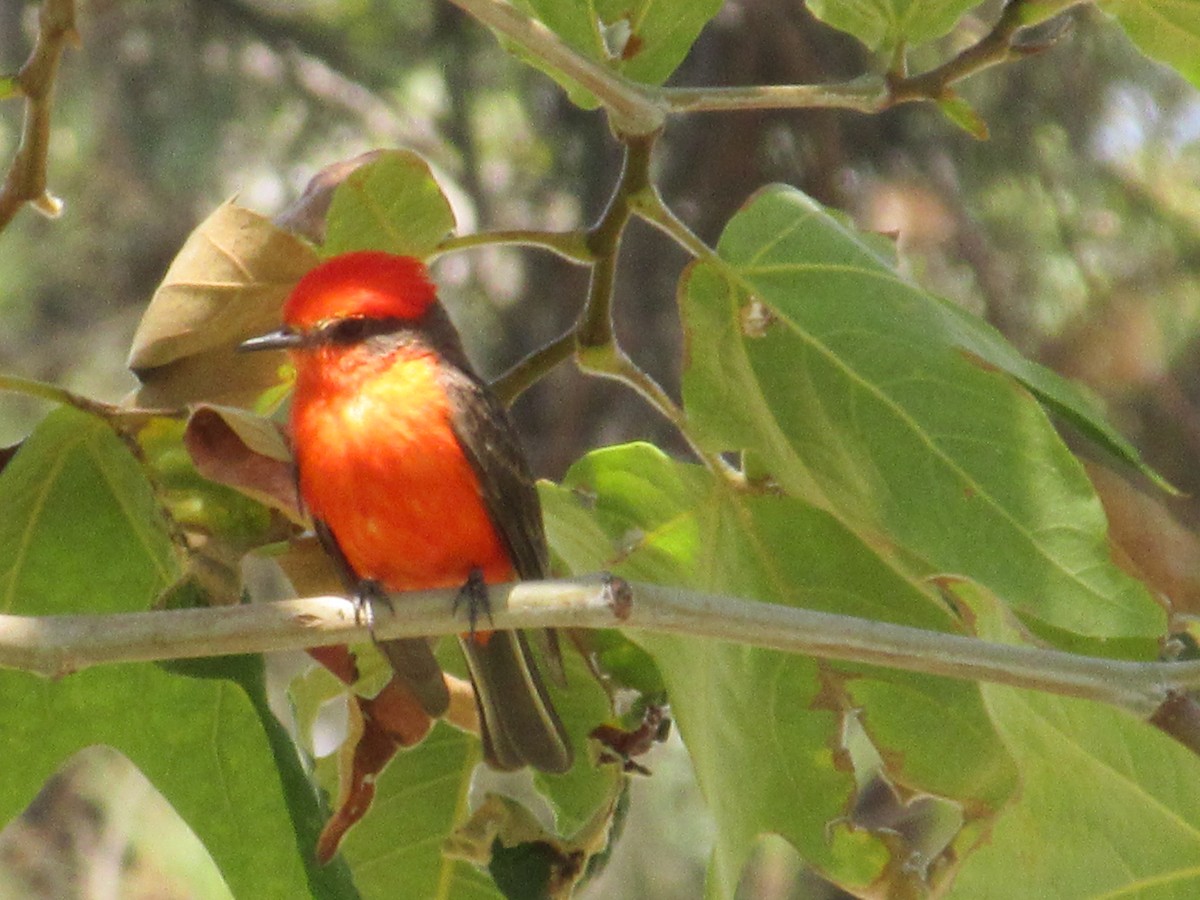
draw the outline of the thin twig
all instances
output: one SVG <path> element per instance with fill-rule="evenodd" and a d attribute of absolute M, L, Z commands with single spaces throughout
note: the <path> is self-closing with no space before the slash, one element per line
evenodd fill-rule
<path fill-rule="evenodd" d="M 1016 41 L 1017 35 L 1027 24 L 1025 14 L 1026 0 L 1009 0 L 996 24 L 983 38 L 944 63 L 926 72 L 910 76 L 900 66 L 885 76 L 865 75 L 843 82 L 813 85 L 805 84 L 728 87 L 679 88 L 644 86 L 641 91 L 648 99 L 664 106 L 671 115 L 705 112 L 723 112 L 743 110 L 817 108 L 842 109 L 869 114 L 878 113 L 904 103 L 945 100 L 949 95 L 952 85 L 989 67 L 1023 58 L 1046 48 L 1055 38 L 1046 43 L 1021 47 Z"/>
<path fill-rule="evenodd" d="M 47 191 L 47 172 L 53 92 L 60 61 L 67 44 L 78 45 L 79 39 L 75 24 L 75 0 L 45 0 L 40 10 L 38 35 L 30 55 L 15 78 L 16 86 L 25 99 L 25 111 L 20 142 L 14 159 L 0 191 L 0 231 L 5 228 L 20 209 L 27 203 L 46 215 L 55 216 L 61 212 L 62 203 Z"/>
<path fill-rule="evenodd" d="M 998 21 L 983 38 L 940 66 L 916 76 L 889 77 L 889 105 L 925 100 L 940 100 L 945 98 L 952 84 L 992 66 L 1021 58 L 1043 48 L 1039 46 L 1024 51 L 1013 46 L 1015 36 L 1025 24 L 1023 12 L 1027 0 L 1008 0 Z"/>
<path fill-rule="evenodd" d="M 506 245 L 516 245 L 536 247 L 547 250 L 571 262 L 584 265 L 594 262 L 594 255 L 588 245 L 586 231 L 554 232 L 531 230 L 508 230 L 464 235 L 455 235 L 444 240 L 436 249 L 434 257 L 453 252 L 485 246 Z"/>
<path fill-rule="evenodd" d="M 621 347 L 614 332 L 612 308 L 617 264 L 622 236 L 634 211 L 659 197 L 650 176 L 652 154 L 657 134 L 624 137 L 625 156 L 620 177 L 606 210 L 597 224 L 589 231 L 589 245 L 595 255 L 587 301 L 574 330 L 577 364 L 582 371 L 618 381 L 635 390 L 643 399 L 676 427 L 694 452 L 711 470 L 736 481 L 741 477 L 716 454 L 708 452 L 689 434 L 685 413 L 650 375 L 637 366 Z"/>
<path fill-rule="evenodd" d="M 648 93 L 661 99 L 672 115 L 702 112 L 722 112 L 744 110 L 814 108 L 844 109 L 866 113 L 880 112 L 890 104 L 890 94 L 887 82 L 881 76 L 869 75 L 844 82 L 825 85 L 773 85 L 720 88 L 651 88 Z"/>
<path fill-rule="evenodd" d="M 161 408 L 155 409 L 126 407 L 98 401 L 53 384 L 0 373 L 0 392 L 14 393 L 37 399 L 72 407 L 100 418 L 111 424 L 139 424 L 151 418 L 186 418 L 186 410 Z"/>
<path fill-rule="evenodd" d="M 721 262 L 720 258 L 715 249 L 711 248 L 684 223 L 665 202 L 656 189 L 642 193 L 635 201 L 635 211 L 638 216 L 671 238 L 695 258 L 709 262 Z"/>
<path fill-rule="evenodd" d="M 1200 662 L 1132 662 L 1085 656 L 1039 647 L 993 643 L 970 637 L 675 588 L 609 581 L 592 578 L 496 586 L 491 589 L 492 619 L 496 628 L 619 628 L 715 639 L 834 660 L 882 666 L 975 681 L 985 681 L 1108 703 L 1148 718 L 1172 695 L 1200 686 Z M 342 597 L 321 597 L 230 607 L 119 614 L 35 617 L 0 615 L 0 665 L 56 678 L 94 665 L 299 649 L 328 644 L 461 632 L 464 623 L 453 611 L 454 590 L 401 593 L 375 608 L 371 629 L 356 619 L 354 603 Z"/>
<path fill-rule="evenodd" d="M 490 388 L 505 406 L 509 406 L 526 390 L 547 374 L 559 364 L 572 357 L 576 344 L 574 330 L 567 332 L 523 359 L 491 383 Z"/>
<path fill-rule="evenodd" d="M 596 225 L 589 230 L 587 240 L 595 259 L 586 303 L 575 330 L 581 356 L 596 348 L 604 349 L 615 342 L 612 324 L 612 303 L 614 291 L 616 265 L 623 234 L 632 212 L 631 198 L 645 190 L 650 183 L 650 162 L 657 134 L 624 137 L 624 157 L 621 172 L 607 206 Z"/>

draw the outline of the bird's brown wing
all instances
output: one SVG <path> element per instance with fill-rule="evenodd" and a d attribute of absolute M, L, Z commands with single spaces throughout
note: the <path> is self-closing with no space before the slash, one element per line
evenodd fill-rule
<path fill-rule="evenodd" d="M 481 497 L 519 579 L 545 578 L 549 570 L 548 549 L 534 480 L 514 426 L 503 406 L 470 368 L 456 343 L 451 353 L 445 353 L 446 340 L 434 344 L 443 350 L 440 380 L 450 399 L 451 427 L 478 480 Z M 545 688 L 523 632 L 493 632 L 482 642 L 471 635 L 460 638 L 475 688 L 486 760 L 495 768 L 509 771 L 529 764 L 543 771 L 561 773 L 570 769 L 574 759 L 571 742 Z M 552 632 L 545 630 L 548 661 L 558 680 L 562 681 L 562 661 Z"/>
<path fill-rule="evenodd" d="M 518 577 L 522 579 L 546 578 L 549 567 L 548 552 L 540 504 L 533 478 L 516 430 L 507 412 L 487 387 L 474 374 L 447 363 L 442 368 L 440 379 L 450 398 L 452 413 L 452 428 L 478 480 L 481 495 L 490 518 L 504 544 Z"/>

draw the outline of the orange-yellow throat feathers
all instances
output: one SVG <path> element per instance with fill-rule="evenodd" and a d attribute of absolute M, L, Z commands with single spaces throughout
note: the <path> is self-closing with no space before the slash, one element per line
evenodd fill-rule
<path fill-rule="evenodd" d="M 449 400 L 438 380 L 438 359 L 431 350 L 404 344 L 384 353 L 363 345 L 328 345 L 296 352 L 297 379 L 292 408 L 292 426 L 302 494 L 312 515 L 328 524 L 358 577 L 377 580 L 392 591 L 462 586 L 475 568 L 481 570 L 487 582 L 509 581 L 514 570 L 480 499 L 479 483 L 452 430 Z"/>

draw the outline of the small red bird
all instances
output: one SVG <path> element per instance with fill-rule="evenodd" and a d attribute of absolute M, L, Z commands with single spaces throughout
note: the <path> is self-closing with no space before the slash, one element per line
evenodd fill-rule
<path fill-rule="evenodd" d="M 469 364 L 457 335 L 418 259 L 365 250 L 335 257 L 312 269 L 297 285 L 284 305 L 282 329 L 243 343 L 244 350 L 289 348 L 297 372 L 290 423 L 300 493 L 324 547 L 338 563 L 349 587 L 362 597 L 378 592 L 459 587 L 475 609 L 488 584 L 546 576 L 549 559 L 540 507 L 530 470 L 509 415 Z M 460 638 L 476 693 L 486 760 L 496 769 L 511 770 L 527 765 L 549 772 L 564 772 L 573 764 L 571 745 L 548 697 L 523 632 L 474 631 Z M 445 713 L 450 697 L 428 639 L 380 641 L 380 648 L 431 717 Z"/>

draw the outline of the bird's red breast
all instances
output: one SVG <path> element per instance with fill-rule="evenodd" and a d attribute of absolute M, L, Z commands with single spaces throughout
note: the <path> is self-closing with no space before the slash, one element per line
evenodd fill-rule
<path fill-rule="evenodd" d="M 291 419 L 302 495 L 312 515 L 330 526 L 348 562 L 360 577 L 376 580 L 392 591 L 462 586 L 476 568 L 488 583 L 510 581 L 514 571 L 482 500 L 477 479 L 452 430 L 450 401 L 438 378 L 438 358 L 431 350 L 415 345 L 399 345 L 384 352 L 366 345 L 334 345 L 299 350 Z"/>

